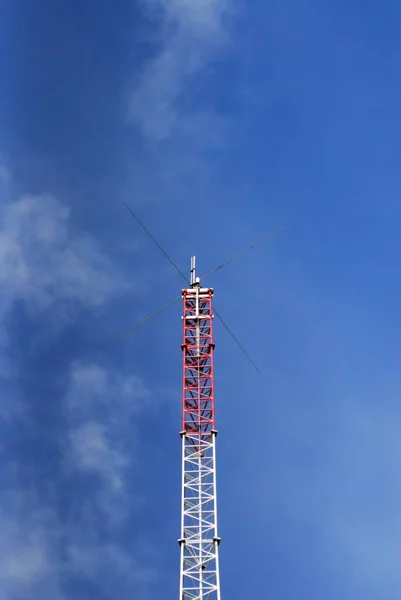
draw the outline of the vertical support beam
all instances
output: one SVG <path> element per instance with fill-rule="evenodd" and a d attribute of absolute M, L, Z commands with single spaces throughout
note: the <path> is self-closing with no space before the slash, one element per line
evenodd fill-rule
<path fill-rule="evenodd" d="M 180 546 L 181 550 L 180 591 L 179 600 L 220 600 L 220 589 L 218 555 L 220 539 L 217 530 L 216 477 L 215 440 L 217 433 L 215 426 L 213 364 L 214 343 L 213 336 L 212 288 L 201 288 L 198 284 L 183 290 L 183 372 L 182 447 L 182 509 Z"/>

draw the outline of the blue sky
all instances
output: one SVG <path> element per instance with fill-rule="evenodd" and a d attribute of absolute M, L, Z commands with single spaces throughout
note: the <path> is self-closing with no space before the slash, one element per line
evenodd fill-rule
<path fill-rule="evenodd" d="M 257 374 L 216 322 L 216 385 L 222 598 L 273 597 L 277 600 L 394 600 L 400 596 L 400 343 L 399 328 L 400 152 L 401 126 L 399 62 L 400 6 L 398 2 L 283 0 L 279 3 L 197 0 L 89 1 L 84 3 L 3 1 L 0 11 L 0 283 L 1 488 L 0 600 L 122 600 L 178 597 L 180 480 L 180 307 L 176 305 L 118 344 L 110 345 L 111 338 L 178 294 L 182 281 L 122 206 L 128 200 L 183 269 L 194 251 L 203 273 L 279 225 L 286 231 L 209 280 L 215 288 L 216 305 L 261 368 Z"/>

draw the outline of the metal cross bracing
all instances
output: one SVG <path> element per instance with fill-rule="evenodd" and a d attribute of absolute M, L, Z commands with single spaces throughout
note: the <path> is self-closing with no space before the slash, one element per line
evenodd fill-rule
<path fill-rule="evenodd" d="M 218 553 L 220 540 L 217 530 L 216 473 L 215 443 L 217 432 L 215 428 L 213 364 L 214 341 L 213 336 L 212 288 L 202 288 L 195 277 L 193 268 L 191 275 L 191 288 L 182 290 L 183 304 L 183 362 L 182 451 L 182 503 L 180 548 L 181 552 L 180 585 L 180 600 L 220 600 L 220 587 Z"/>
<path fill-rule="evenodd" d="M 213 332 L 212 288 L 201 287 L 200 280 L 195 273 L 195 257 L 191 257 L 191 275 L 189 280 L 159 242 L 146 227 L 132 209 L 126 204 L 128 210 L 140 226 L 189 286 L 182 290 L 183 306 L 183 350 L 182 447 L 182 498 L 180 552 L 180 600 L 221 600 L 219 572 L 219 542 L 217 525 L 216 470 L 215 445 L 217 432 L 215 428 L 213 356 L 214 351 Z M 250 251 L 263 241 L 279 233 L 280 229 L 262 237 L 257 241 L 207 273 L 202 279 L 212 275 Z M 256 370 L 260 370 L 215 307 L 213 313 Z M 178 296 L 125 331 L 124 336 L 135 330 L 179 300 Z"/>

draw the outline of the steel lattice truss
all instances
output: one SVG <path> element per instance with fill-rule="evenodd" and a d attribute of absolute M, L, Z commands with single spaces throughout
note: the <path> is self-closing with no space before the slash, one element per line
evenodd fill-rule
<path fill-rule="evenodd" d="M 182 514 L 180 546 L 181 551 L 180 600 L 220 600 L 220 591 L 218 553 L 220 539 L 217 534 L 216 478 L 215 449 L 216 432 L 214 418 L 213 351 L 212 302 L 213 290 L 194 284 L 191 288 L 182 291 L 184 307 L 183 311 L 184 337 L 182 346 L 183 352 L 183 425 L 181 433 L 182 441 Z"/>

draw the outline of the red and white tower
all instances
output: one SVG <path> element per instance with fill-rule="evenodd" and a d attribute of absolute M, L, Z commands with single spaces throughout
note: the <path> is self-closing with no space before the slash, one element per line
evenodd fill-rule
<path fill-rule="evenodd" d="M 215 445 L 217 432 L 215 428 L 213 356 L 214 350 L 213 331 L 212 288 L 202 288 L 195 272 L 195 257 L 191 257 L 190 287 L 182 290 L 183 306 L 183 341 L 182 345 L 183 361 L 182 432 L 182 503 L 180 549 L 181 560 L 179 600 L 220 600 L 220 586 L 218 553 L 220 540 L 217 528 L 216 473 Z"/>
<path fill-rule="evenodd" d="M 191 257 L 191 275 L 189 280 L 126 202 L 126 207 L 137 222 L 189 286 L 182 290 L 183 306 L 183 374 L 182 413 L 182 494 L 180 552 L 181 559 L 179 600 L 221 600 L 219 570 L 219 542 L 217 523 L 216 474 L 215 448 L 217 432 L 215 425 L 214 387 L 214 373 L 213 356 L 214 352 L 213 321 L 214 314 L 256 370 L 259 369 L 217 310 L 212 309 L 213 288 L 203 287 L 195 271 L 195 256 Z M 207 273 L 205 277 L 212 275 L 256 247 L 261 242 L 279 233 L 279 229 L 267 235 Z M 125 336 L 179 300 L 179 296 L 157 310 L 126 331 Z"/>

